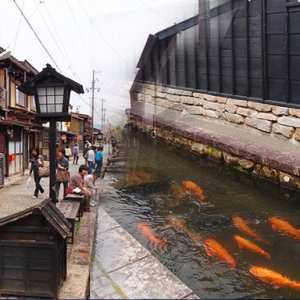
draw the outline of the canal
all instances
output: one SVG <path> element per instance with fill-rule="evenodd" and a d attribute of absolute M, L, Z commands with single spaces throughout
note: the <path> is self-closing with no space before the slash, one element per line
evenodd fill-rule
<path fill-rule="evenodd" d="M 283 298 L 300 298 L 300 275 L 299 271 L 300 251 L 300 209 L 299 194 L 294 191 L 284 190 L 272 182 L 256 179 L 249 175 L 204 158 L 195 155 L 140 134 L 126 137 L 125 145 L 119 148 L 115 161 L 109 165 L 104 180 L 112 186 L 101 200 L 101 207 L 132 235 L 162 263 L 196 293 L 201 298 Z"/>

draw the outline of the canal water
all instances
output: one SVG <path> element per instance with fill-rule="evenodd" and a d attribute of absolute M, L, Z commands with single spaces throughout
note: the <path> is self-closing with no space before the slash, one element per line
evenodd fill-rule
<path fill-rule="evenodd" d="M 101 207 L 132 235 L 162 263 L 188 286 L 201 298 L 271 298 L 275 299 L 300 298 L 300 242 L 298 232 L 290 233 L 277 230 L 273 224 L 278 219 L 288 222 L 292 226 L 300 230 L 300 201 L 299 194 L 293 191 L 283 189 L 271 182 L 255 179 L 249 175 L 204 158 L 198 157 L 184 150 L 159 142 L 141 134 L 127 138 L 124 146 L 119 149 L 116 161 L 110 164 L 104 178 L 112 187 L 101 200 Z M 264 282 L 249 272 L 253 266 L 264 268 L 257 271 L 261 277 L 268 269 L 274 272 Z M 271 284 L 276 279 L 278 284 Z M 296 281 L 299 285 L 289 282 Z M 259 248 L 254 249 L 253 244 Z"/>

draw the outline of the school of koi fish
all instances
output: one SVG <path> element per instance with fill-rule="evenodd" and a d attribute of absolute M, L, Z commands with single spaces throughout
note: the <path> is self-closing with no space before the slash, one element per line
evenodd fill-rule
<path fill-rule="evenodd" d="M 219 242 L 212 238 L 203 238 L 200 233 L 190 232 L 185 224 L 185 220 L 170 215 L 166 217 L 167 226 L 172 227 L 185 234 L 194 242 L 196 246 L 204 250 L 208 257 L 213 257 L 226 263 L 229 267 L 234 269 L 236 266 L 236 262 L 234 258 Z M 251 222 L 242 218 L 237 215 L 233 215 L 231 220 L 233 225 L 239 232 L 239 234 L 234 235 L 233 239 L 236 243 L 240 251 L 250 251 L 263 257 L 268 260 L 272 260 L 271 255 L 263 248 L 273 246 L 270 242 L 265 240 L 256 233 L 249 225 Z M 300 290 L 300 282 L 296 282 L 283 275 L 265 267 L 249 265 L 249 273 L 261 281 L 268 284 L 274 288 L 288 288 Z M 203 195 L 203 190 L 196 184 L 190 181 L 183 181 L 181 185 L 172 185 L 168 193 L 174 198 L 173 206 L 178 206 L 186 194 L 196 201 L 201 202 L 207 198 Z M 269 216 L 266 220 L 272 229 L 272 230 L 296 240 L 300 240 L 300 230 L 296 228 L 287 221 L 282 218 L 273 216 Z M 155 235 L 151 227 L 143 223 L 138 223 L 137 228 L 147 239 L 153 243 L 163 247 L 167 246 L 168 241 L 160 238 Z M 260 247 L 259 243 L 264 245 Z"/>

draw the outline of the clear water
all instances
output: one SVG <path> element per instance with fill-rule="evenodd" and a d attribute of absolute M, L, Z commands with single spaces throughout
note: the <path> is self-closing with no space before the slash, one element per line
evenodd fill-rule
<path fill-rule="evenodd" d="M 114 185 L 101 200 L 101 206 L 160 261 L 189 287 L 201 298 L 271 298 L 275 299 L 300 298 L 300 290 L 289 288 L 276 288 L 259 280 L 249 273 L 249 267 L 253 265 L 268 268 L 300 283 L 299 263 L 300 259 L 300 241 L 274 230 L 267 219 L 270 216 L 282 217 L 295 227 L 300 229 L 300 209 L 299 194 L 293 191 L 284 190 L 269 181 L 255 180 L 248 175 L 206 159 L 197 157 L 183 150 L 150 139 L 144 136 L 136 137 L 128 137 L 126 146 L 119 149 L 118 157 L 123 157 L 124 161 L 112 163 L 104 179 Z M 235 268 L 215 256 L 208 256 L 203 243 L 206 238 L 214 239 L 223 246 L 236 262 Z M 176 202 L 177 193 L 169 193 L 172 186 L 181 185 L 184 180 L 192 181 L 202 188 L 205 200 L 201 201 L 194 195 L 186 193 Z M 240 249 L 232 236 L 238 235 L 248 239 L 270 254 L 272 260 L 244 248 Z M 248 226 L 269 244 L 258 241 L 233 226 L 232 218 L 235 214 L 250 222 Z M 146 224 L 156 238 L 166 241 L 165 245 L 154 242 L 137 228 L 138 223 Z M 141 177 L 145 181 L 156 177 L 155 183 L 142 183 Z"/>

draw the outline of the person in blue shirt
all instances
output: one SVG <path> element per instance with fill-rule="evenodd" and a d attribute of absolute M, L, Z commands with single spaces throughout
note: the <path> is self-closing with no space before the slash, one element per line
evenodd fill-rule
<path fill-rule="evenodd" d="M 77 164 L 76 165 L 78 164 L 79 154 L 79 148 L 77 143 L 75 144 L 74 145 L 72 150 L 73 158 L 73 164 Z"/>
<path fill-rule="evenodd" d="M 98 147 L 96 154 L 95 159 L 96 168 L 95 171 L 98 176 L 100 176 L 103 160 L 103 155 L 102 150 L 103 152 L 103 147 Z"/>

